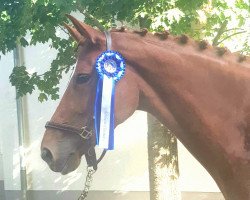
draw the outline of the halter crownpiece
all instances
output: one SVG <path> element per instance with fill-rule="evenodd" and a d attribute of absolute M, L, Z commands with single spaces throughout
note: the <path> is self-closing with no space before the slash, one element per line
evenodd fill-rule
<path fill-rule="evenodd" d="M 124 59 L 120 53 L 116 51 L 111 50 L 111 41 L 112 43 L 110 32 L 105 31 L 106 41 L 106 46 L 107 50 L 103 52 L 97 57 L 95 66 L 99 77 L 96 90 L 95 111 L 95 119 L 96 141 L 98 146 L 105 149 L 110 150 L 114 150 L 114 121 L 115 85 L 125 74 L 125 63 Z"/>

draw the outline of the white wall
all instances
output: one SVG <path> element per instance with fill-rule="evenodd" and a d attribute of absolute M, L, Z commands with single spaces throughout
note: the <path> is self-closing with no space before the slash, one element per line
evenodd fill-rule
<path fill-rule="evenodd" d="M 92 189 L 97 190 L 134 191 L 149 191 L 147 155 L 147 126 L 146 113 L 142 112 L 135 112 L 135 114 L 123 124 L 116 129 L 116 136 L 115 140 L 116 148 L 114 151 L 110 151 L 99 166 L 99 169 L 95 175 L 94 181 Z M 86 164 L 84 158 L 79 168 L 74 172 L 65 176 L 51 171 L 46 164 L 40 157 L 40 144 L 46 121 L 49 120 L 59 101 L 50 101 L 43 103 L 39 103 L 37 99 L 37 91 L 33 94 L 27 96 L 29 127 L 29 136 L 28 134 L 29 144 L 27 150 L 27 166 L 29 188 L 35 190 L 66 190 L 70 189 L 75 190 L 82 189 L 85 176 L 85 172 Z M 3 157 L 5 189 L 12 190 L 16 190 L 20 189 L 19 162 L 16 114 L 15 95 L 15 90 L 10 85 L 8 78 L 11 72 L 13 65 L 12 54 L 8 54 L 0 59 L 0 100 L 0 128 L 0 139 L 3 151 Z M 201 165 L 187 152 L 183 146 L 179 143 L 180 183 L 181 191 L 219 191 L 215 183 Z M 37 71 L 41 73 L 48 69 L 49 64 L 56 54 L 55 50 L 50 49 L 48 44 L 33 46 L 25 49 L 25 62 L 30 71 Z M 60 94 L 62 94 L 65 88 L 69 78 L 69 73 L 62 79 Z"/>
<path fill-rule="evenodd" d="M 12 70 L 14 64 L 13 61 L 13 57 L 12 53 L 8 53 L 6 56 L 1 55 L 0 66 L 0 124 L 0 143 L 1 149 L 3 156 L 3 163 L 0 163 L 0 165 L 3 164 L 3 168 L 5 183 L 5 187 L 15 189 L 20 189 L 19 164 L 18 138 L 17 125 L 16 111 L 15 90 L 9 83 L 9 76 Z"/>

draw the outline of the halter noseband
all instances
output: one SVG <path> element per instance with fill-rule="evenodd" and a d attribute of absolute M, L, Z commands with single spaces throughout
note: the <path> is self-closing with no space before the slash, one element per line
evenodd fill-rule
<path fill-rule="evenodd" d="M 93 167 L 93 168 L 96 172 L 98 163 L 102 160 L 106 153 L 106 149 L 105 151 L 104 149 L 99 159 L 97 160 L 96 156 L 95 147 L 96 143 L 95 138 L 96 140 L 95 135 L 92 130 L 89 130 L 87 126 L 83 126 L 82 128 L 78 128 L 70 125 L 57 123 L 57 122 L 48 121 L 45 126 L 46 130 L 48 128 L 56 129 L 62 131 L 70 132 L 76 134 L 78 134 L 83 140 L 87 141 L 87 143 L 89 146 L 88 152 L 84 154 L 86 155 L 85 156 L 88 167 Z M 109 50 L 111 49 L 112 42 L 111 37 L 111 35 L 109 31 L 105 31 L 104 33 L 106 38 L 106 49 Z"/>
<path fill-rule="evenodd" d="M 83 127 L 79 129 L 70 125 L 62 124 L 54 122 L 48 121 L 45 126 L 45 128 L 52 128 L 57 129 L 63 131 L 71 132 L 79 135 L 82 139 L 86 140 L 90 139 L 90 138 L 93 134 L 92 130 L 88 130 L 87 127 L 88 126 L 83 126 Z"/>

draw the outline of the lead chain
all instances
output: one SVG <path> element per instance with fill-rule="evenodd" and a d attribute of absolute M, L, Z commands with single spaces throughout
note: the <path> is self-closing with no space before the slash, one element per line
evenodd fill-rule
<path fill-rule="evenodd" d="M 88 193 L 91 186 L 91 185 L 93 178 L 93 174 L 95 173 L 95 169 L 94 171 L 93 167 L 88 167 L 87 170 L 87 175 L 86 177 L 84 189 L 78 199 L 79 200 L 86 200 L 87 198 Z"/>

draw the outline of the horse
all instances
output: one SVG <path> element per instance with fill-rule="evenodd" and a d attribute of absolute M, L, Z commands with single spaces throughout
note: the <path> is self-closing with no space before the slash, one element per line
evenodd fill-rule
<path fill-rule="evenodd" d="M 112 44 L 111 49 L 119 52 L 126 59 L 126 69 L 124 77 L 116 84 L 114 118 L 115 127 L 123 122 L 133 114 L 135 110 L 141 110 L 152 114 L 173 132 L 176 136 L 206 169 L 216 182 L 226 200 L 250 200 L 250 194 L 250 64 L 249 57 L 234 54 L 223 48 L 216 48 L 203 41 L 194 41 L 185 35 L 173 36 L 166 31 L 161 33 L 150 33 L 145 29 L 138 31 L 130 31 L 123 28 L 110 30 Z M 95 146 L 94 109 L 97 82 L 98 76 L 94 66 L 96 59 L 106 48 L 106 38 L 104 33 L 78 20 L 72 16 L 68 15 L 74 26 L 65 25 L 69 32 L 78 43 L 79 47 L 79 53 L 76 67 L 68 86 L 56 110 L 51 119 L 46 125 L 46 130 L 41 145 L 42 157 L 53 171 L 66 174 L 76 169 L 80 162 L 81 156 L 85 154 L 88 164 L 97 168 L 97 163 L 94 150 Z"/>

